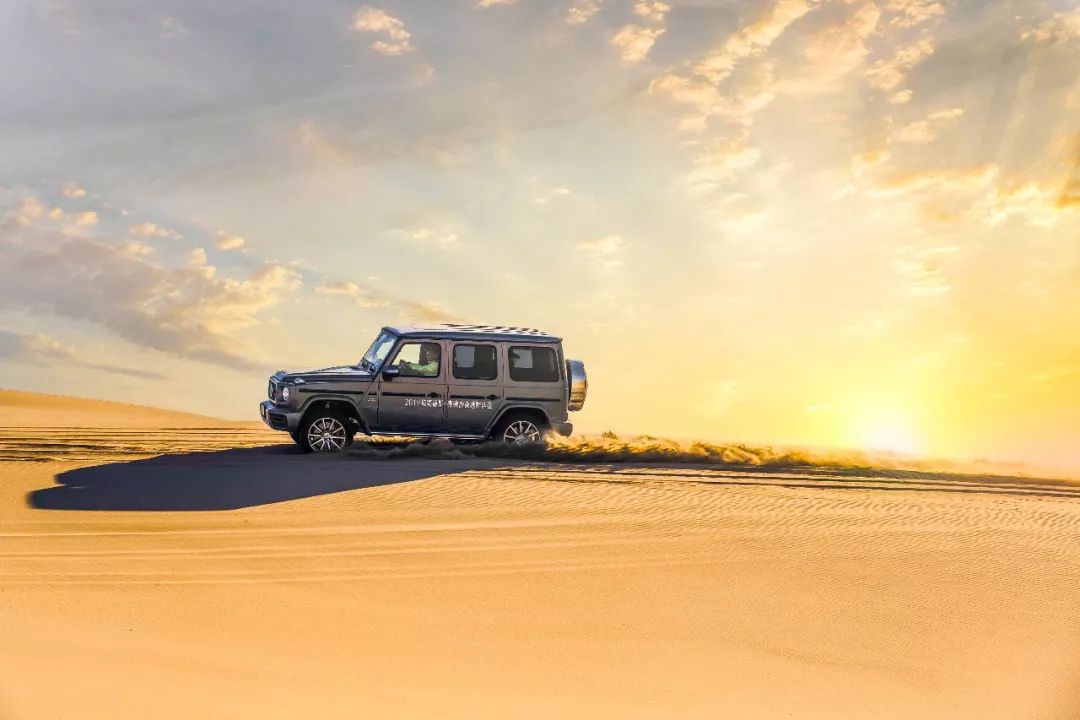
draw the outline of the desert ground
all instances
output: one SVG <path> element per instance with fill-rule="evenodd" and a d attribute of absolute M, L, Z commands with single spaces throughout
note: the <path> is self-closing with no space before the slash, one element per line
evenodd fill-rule
<path fill-rule="evenodd" d="M 1064 481 L 829 468 L 592 461 L 552 462 L 431 452 L 421 458 L 367 447 L 341 457 L 302 456 L 283 435 L 246 424 L 130 406 L 0 391 L 0 718 L 154 718 L 883 718 L 1074 719 L 1080 716 L 1080 485 Z"/>

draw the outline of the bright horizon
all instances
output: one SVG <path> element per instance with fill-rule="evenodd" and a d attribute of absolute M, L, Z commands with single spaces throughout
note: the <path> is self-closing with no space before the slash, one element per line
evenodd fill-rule
<path fill-rule="evenodd" d="M 0 176 L 0 386 L 255 420 L 269 372 L 355 362 L 383 324 L 464 321 L 537 327 L 563 337 L 567 355 L 585 360 L 591 386 L 586 409 L 571 417 L 578 429 L 791 446 L 893 450 L 935 457 L 1021 461 L 1036 466 L 1080 470 L 1080 16 L 1067 1 L 1023 4 L 918 0 L 723 3 L 640 0 L 318 2 L 272 7 L 156 2 L 137 5 L 16 0 L 0 10 L 0 124 L 5 141 Z"/>

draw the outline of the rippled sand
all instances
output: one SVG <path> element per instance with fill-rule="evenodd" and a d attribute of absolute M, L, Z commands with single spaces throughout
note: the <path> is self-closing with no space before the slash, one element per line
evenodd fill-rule
<path fill-rule="evenodd" d="M 220 427 L 129 428 L 122 434 L 68 428 L 4 429 L 0 465 L 0 717 L 355 718 L 359 717 L 1057 718 L 1080 718 L 1080 488 L 1067 482 L 921 474 L 894 477 L 838 471 L 550 463 L 493 458 L 441 460 L 301 456 L 277 434 L 223 423 Z"/>

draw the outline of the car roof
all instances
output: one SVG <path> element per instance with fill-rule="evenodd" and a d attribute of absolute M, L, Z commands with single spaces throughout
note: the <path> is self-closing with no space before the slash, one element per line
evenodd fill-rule
<path fill-rule="evenodd" d="M 480 340 L 517 341 L 533 343 L 560 343 L 562 338 L 531 328 L 469 324 L 448 324 L 428 326 L 387 326 L 382 329 L 404 337 L 412 337 L 460 340 Z"/>

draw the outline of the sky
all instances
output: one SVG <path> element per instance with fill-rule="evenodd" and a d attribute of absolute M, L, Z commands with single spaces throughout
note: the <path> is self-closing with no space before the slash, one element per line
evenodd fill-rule
<path fill-rule="evenodd" d="M 526 0 L 230 1 L 9 0 L 0 5 L 0 301 L 0 386 L 117 400 L 236 418 L 254 418 L 269 372 L 355 362 L 383 324 L 469 321 L 537 327 L 563 337 L 567 354 L 587 363 L 591 397 L 573 419 L 579 429 L 782 445 L 895 450 L 941 457 L 1011 460 L 1080 471 L 1080 13 L 1072 2 L 953 0 Z"/>

